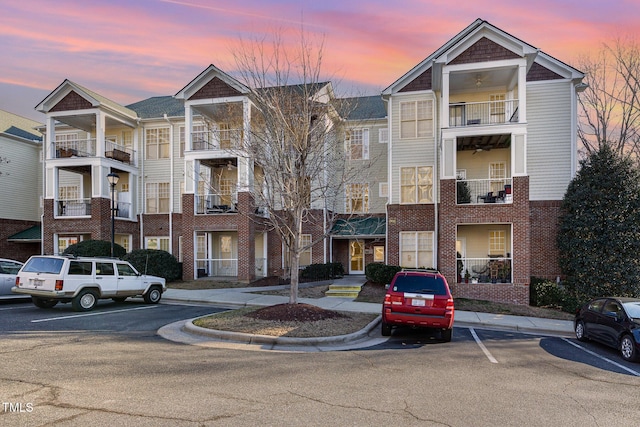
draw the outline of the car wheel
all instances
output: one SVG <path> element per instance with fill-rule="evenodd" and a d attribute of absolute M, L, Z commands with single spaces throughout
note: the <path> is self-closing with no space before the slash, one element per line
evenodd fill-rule
<path fill-rule="evenodd" d="M 116 297 L 111 299 L 117 303 L 122 303 L 128 298 L 126 297 Z"/>
<path fill-rule="evenodd" d="M 441 336 L 443 341 L 447 342 L 451 342 L 453 329 L 446 329 L 441 331 Z"/>
<path fill-rule="evenodd" d="M 162 294 L 162 293 L 159 287 L 155 286 L 154 286 L 149 289 L 147 293 L 143 295 L 143 298 L 146 303 L 151 304 L 156 304 L 160 301 Z"/>
<path fill-rule="evenodd" d="M 72 307 L 74 311 L 90 311 L 96 306 L 98 298 L 96 292 L 89 289 L 87 289 L 80 292 L 72 301 Z"/>
<path fill-rule="evenodd" d="M 381 324 L 381 332 L 382 336 L 390 336 L 392 327 L 390 324 L 386 323 L 383 321 Z"/>
<path fill-rule="evenodd" d="M 588 340 L 588 339 L 586 335 L 586 331 L 584 323 L 581 320 L 576 322 L 575 329 L 575 333 L 576 337 L 578 340 L 583 342 Z"/>
<path fill-rule="evenodd" d="M 50 299 L 45 299 L 36 297 L 32 297 L 32 302 L 33 302 L 35 306 L 45 309 L 54 307 L 58 302 L 58 300 Z"/>
<path fill-rule="evenodd" d="M 624 335 L 620 343 L 620 351 L 622 356 L 624 360 L 629 361 L 635 361 L 637 357 L 634 339 L 629 335 Z"/>

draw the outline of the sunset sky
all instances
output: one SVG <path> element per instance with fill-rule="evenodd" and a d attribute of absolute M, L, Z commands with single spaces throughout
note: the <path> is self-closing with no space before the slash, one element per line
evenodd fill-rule
<path fill-rule="evenodd" d="M 274 29 L 298 30 L 303 26 L 306 32 L 325 39 L 324 72 L 331 75 L 341 94 L 366 95 L 378 93 L 479 17 L 572 66 L 578 57 L 594 51 L 617 36 L 639 38 L 640 0 L 532 0 L 525 2 L 509 0 L 478 1 L 408 0 L 391 1 L 375 0 L 270 0 L 0 0 L 0 109 L 43 121 L 44 117 L 33 108 L 66 78 L 124 105 L 157 95 L 174 95 L 211 63 L 233 74 L 233 60 L 230 54 L 240 39 L 250 39 L 273 33 Z"/>

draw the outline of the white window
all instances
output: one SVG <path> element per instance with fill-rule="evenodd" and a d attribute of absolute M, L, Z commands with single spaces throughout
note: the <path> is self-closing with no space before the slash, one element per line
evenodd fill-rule
<path fill-rule="evenodd" d="M 506 234 L 504 230 L 493 230 L 489 232 L 489 255 L 496 256 L 500 256 L 504 257 L 506 253 Z"/>
<path fill-rule="evenodd" d="M 152 159 L 169 158 L 170 137 L 169 132 L 169 128 L 157 128 L 153 129 L 146 129 L 146 159 Z"/>
<path fill-rule="evenodd" d="M 369 157 L 369 129 L 352 129 L 347 132 L 346 141 L 348 157 L 352 160 L 367 160 Z"/>
<path fill-rule="evenodd" d="M 385 247 L 383 246 L 375 246 L 373 247 L 374 257 L 374 262 L 384 262 L 385 256 Z"/>
<path fill-rule="evenodd" d="M 69 246 L 76 244 L 80 241 L 77 237 L 59 237 L 58 240 L 58 254 L 62 254 Z"/>
<path fill-rule="evenodd" d="M 133 146 L 133 132 L 131 131 L 122 131 L 121 135 L 122 137 L 122 145 L 128 148 L 132 148 Z"/>
<path fill-rule="evenodd" d="M 179 130 L 179 157 L 184 157 L 185 143 L 185 127 L 180 125 Z"/>
<path fill-rule="evenodd" d="M 388 191 L 389 187 L 387 182 L 382 182 L 380 183 L 379 184 L 379 197 L 383 197 L 384 198 L 388 197 Z"/>
<path fill-rule="evenodd" d="M 230 128 L 229 124 L 225 123 L 220 123 L 219 128 L 220 148 L 225 149 L 229 149 L 233 148 L 232 130 Z"/>
<path fill-rule="evenodd" d="M 432 167 L 428 166 L 418 166 L 416 167 L 404 167 L 400 169 L 401 197 L 400 203 L 405 204 L 420 204 L 433 202 L 433 182 Z"/>
<path fill-rule="evenodd" d="M 500 191 L 504 190 L 504 186 L 506 183 L 506 166 L 505 162 L 493 162 L 489 164 L 489 177 L 491 181 L 491 190 L 496 196 Z"/>
<path fill-rule="evenodd" d="M 150 214 L 161 213 L 169 213 L 169 205 L 170 183 L 146 183 L 146 213 Z"/>
<path fill-rule="evenodd" d="M 379 143 L 388 143 L 389 137 L 389 135 L 388 128 L 380 128 L 379 131 L 378 139 Z"/>
<path fill-rule="evenodd" d="M 145 248 L 148 249 L 159 250 L 163 250 L 169 252 L 169 237 L 145 237 Z"/>
<path fill-rule="evenodd" d="M 311 234 L 302 234 L 300 237 L 300 247 L 308 247 L 300 253 L 299 266 L 301 268 L 305 267 L 312 264 L 312 248 L 311 246 L 312 238 Z M 289 269 L 292 255 L 289 251 L 289 256 L 284 256 L 283 263 L 284 267 Z M 287 254 L 286 248 L 283 244 L 283 254 Z"/>
<path fill-rule="evenodd" d="M 490 95 L 490 99 L 491 123 L 505 123 L 505 94 L 503 93 L 501 94 L 494 94 Z"/>
<path fill-rule="evenodd" d="M 59 188 L 59 200 L 78 200 L 79 198 L 79 187 L 77 186 L 63 186 Z"/>
<path fill-rule="evenodd" d="M 422 101 L 400 102 L 400 139 L 428 137 L 433 135 L 433 100 L 424 100 Z"/>
<path fill-rule="evenodd" d="M 346 187 L 346 213 L 364 213 L 368 212 L 369 206 L 368 204 L 369 200 L 369 191 L 368 184 L 348 184 Z"/>
<path fill-rule="evenodd" d="M 434 263 L 433 232 L 429 231 L 423 231 L 419 232 L 400 232 L 400 263 L 402 267 L 413 268 L 431 268 L 435 267 Z"/>

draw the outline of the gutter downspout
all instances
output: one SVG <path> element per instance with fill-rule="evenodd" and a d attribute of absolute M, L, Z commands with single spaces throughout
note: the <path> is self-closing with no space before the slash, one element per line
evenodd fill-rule
<path fill-rule="evenodd" d="M 144 153 L 142 149 L 137 150 L 141 154 L 139 155 L 140 169 L 140 177 L 137 181 L 138 193 L 140 198 L 141 204 L 140 214 L 139 229 L 139 246 L 141 249 L 144 248 L 144 214 L 146 207 L 146 198 L 144 180 Z M 142 130 L 142 142 L 138 137 L 139 148 L 146 147 L 146 134 L 144 125 L 142 125 L 140 129 Z M 140 120 L 138 117 L 137 124 L 140 125 Z"/>
<path fill-rule="evenodd" d="M 174 137 L 173 139 L 174 131 L 174 127 L 173 123 L 169 120 L 167 115 L 165 112 L 162 117 L 169 123 L 170 129 L 170 199 L 169 222 L 169 253 L 173 254 L 173 224 L 174 202 L 174 146 Z"/>

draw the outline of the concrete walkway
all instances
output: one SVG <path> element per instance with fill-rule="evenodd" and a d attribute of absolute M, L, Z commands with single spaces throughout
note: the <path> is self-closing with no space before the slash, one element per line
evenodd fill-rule
<path fill-rule="evenodd" d="M 335 350 L 376 344 L 371 340 L 378 340 L 382 342 L 388 339 L 376 334 L 378 321 L 375 321 L 362 331 L 342 337 L 336 337 L 301 339 L 282 337 L 268 337 L 208 330 L 194 326 L 190 320 L 167 326 L 158 332 L 166 338 L 176 341 L 194 344 L 210 338 L 220 340 L 253 344 L 257 344 L 262 348 L 276 349 L 283 346 L 290 347 L 300 346 L 308 349 L 312 347 L 319 351 L 325 351 L 330 347 Z M 251 292 L 259 292 L 287 288 L 289 286 L 271 286 L 269 287 L 256 287 L 197 290 L 168 289 L 163 295 L 163 301 L 213 304 L 227 307 L 256 306 L 266 306 L 289 302 L 288 296 L 265 295 Z M 456 309 L 454 327 L 475 327 L 494 328 L 533 333 L 568 336 L 573 336 L 573 321 L 568 321 L 531 317 L 463 311 Z M 324 297 L 322 298 L 299 298 L 298 302 L 310 304 L 326 309 L 350 312 L 381 313 L 381 303 L 356 302 L 348 298 Z M 362 285 L 367 281 L 363 276 L 346 276 L 328 283 L 339 285 Z M 307 286 L 317 286 L 318 282 L 311 284 L 300 284 L 301 288 Z"/>

